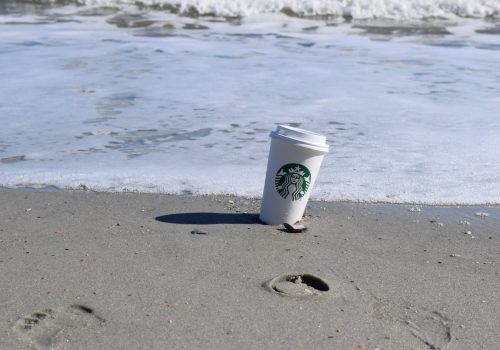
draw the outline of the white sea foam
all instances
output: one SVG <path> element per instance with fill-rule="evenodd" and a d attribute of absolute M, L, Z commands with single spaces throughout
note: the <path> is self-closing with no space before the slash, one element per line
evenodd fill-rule
<path fill-rule="evenodd" d="M 500 122 L 498 115 L 500 52 L 495 24 L 476 20 L 462 20 L 460 25 L 445 26 L 439 21 L 426 22 L 421 28 L 410 22 L 391 26 L 348 24 L 331 25 L 325 20 L 298 19 L 276 14 L 247 17 L 238 25 L 153 11 L 118 12 L 103 16 L 79 15 L 80 7 L 55 8 L 48 15 L 2 16 L 0 34 L 1 70 L 0 101 L 0 185 L 14 187 L 51 185 L 74 188 L 82 186 L 98 190 L 182 193 L 227 193 L 259 197 L 263 188 L 270 132 L 279 123 L 296 123 L 301 127 L 326 134 L 331 146 L 312 195 L 313 199 L 423 203 L 500 204 Z M 119 23 L 124 29 L 108 23 Z"/>
<path fill-rule="evenodd" d="M 500 2 L 496 0 L 142 0 L 138 2 L 147 5 L 170 5 L 175 7 L 182 13 L 188 13 L 194 9 L 201 14 L 214 14 L 220 16 L 244 16 L 279 12 L 285 10 L 289 10 L 298 15 L 328 15 L 346 17 L 351 17 L 356 19 L 379 18 L 408 19 L 417 19 L 433 17 L 441 17 L 448 18 L 457 16 L 481 18 L 488 17 L 498 17 L 500 13 Z M 114 5 L 137 4 L 138 0 L 76 0 L 79 4 L 108 6 Z M 55 2 L 58 0 L 46 0 Z"/>

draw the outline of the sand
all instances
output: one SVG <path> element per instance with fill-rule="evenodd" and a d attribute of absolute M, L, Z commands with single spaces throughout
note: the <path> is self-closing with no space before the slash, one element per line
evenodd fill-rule
<path fill-rule="evenodd" d="M 99 193 L 80 191 L 34 191 L 1 189 L 0 196 L 0 349 L 393 349 L 500 349 L 500 209 L 491 207 L 446 207 L 336 203 L 311 203 L 307 209 L 305 233 L 288 233 L 278 227 L 258 223 L 259 200 L 219 196 L 181 196 L 125 193 Z"/>

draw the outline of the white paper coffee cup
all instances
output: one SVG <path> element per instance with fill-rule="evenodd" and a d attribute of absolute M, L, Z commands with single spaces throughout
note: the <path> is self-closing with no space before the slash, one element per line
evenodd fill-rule
<path fill-rule="evenodd" d="M 322 135 L 294 127 L 280 125 L 270 134 L 271 143 L 260 215 L 260 220 L 266 224 L 275 225 L 285 223 L 294 224 L 302 218 L 305 209 L 325 154 L 329 151 L 329 147 L 326 143 L 326 137 Z"/>

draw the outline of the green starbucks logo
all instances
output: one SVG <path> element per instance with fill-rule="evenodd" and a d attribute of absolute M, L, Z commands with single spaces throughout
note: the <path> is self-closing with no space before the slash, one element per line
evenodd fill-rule
<path fill-rule="evenodd" d="M 286 199 L 291 195 L 292 201 L 300 199 L 307 193 L 311 180 L 311 174 L 308 168 L 300 164 L 290 163 L 281 167 L 278 171 L 275 177 L 275 186 L 280 196 Z"/>

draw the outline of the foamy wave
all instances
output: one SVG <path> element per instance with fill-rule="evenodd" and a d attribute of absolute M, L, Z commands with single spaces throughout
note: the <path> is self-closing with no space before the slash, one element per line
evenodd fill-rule
<path fill-rule="evenodd" d="M 327 15 L 359 19 L 381 18 L 402 19 L 418 19 L 434 17 L 471 17 L 475 18 L 500 17 L 500 1 L 496 0 L 139 0 L 74 0 L 79 3 L 86 5 L 125 5 L 142 4 L 148 6 L 157 6 L 187 14 L 213 14 L 219 16 L 245 16 L 258 14 L 283 12 L 292 15 L 306 16 Z M 58 0 L 47 0 L 53 2 Z"/>

